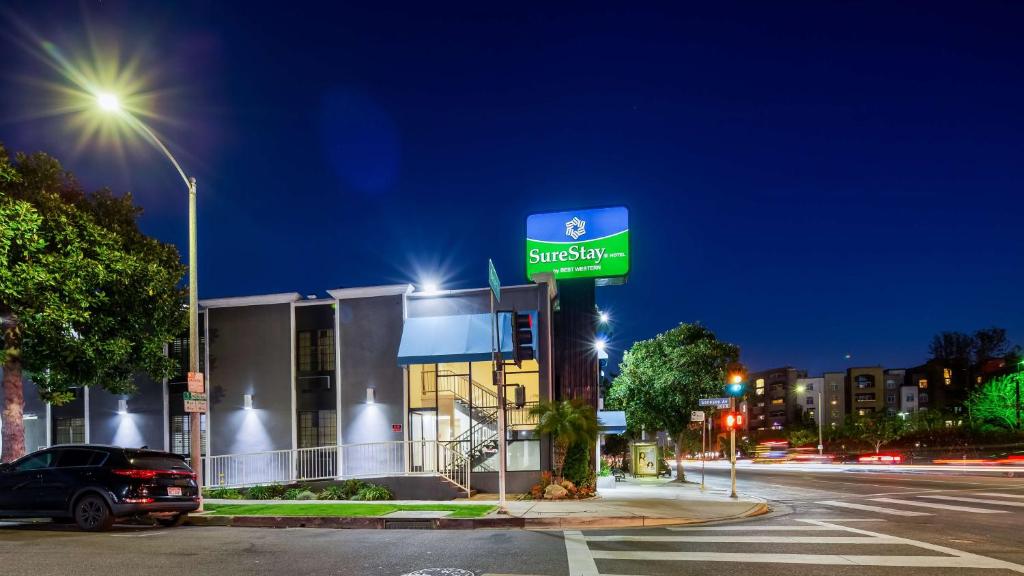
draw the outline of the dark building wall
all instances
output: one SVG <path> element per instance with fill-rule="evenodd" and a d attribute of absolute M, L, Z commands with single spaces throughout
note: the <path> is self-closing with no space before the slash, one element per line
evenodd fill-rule
<path fill-rule="evenodd" d="M 598 356 L 594 346 L 596 335 L 596 307 L 594 282 L 591 278 L 558 281 L 559 311 L 555 314 L 554 329 L 556 371 L 555 376 L 555 399 L 582 399 L 596 410 L 598 401 Z"/>
<path fill-rule="evenodd" d="M 340 375 L 342 440 L 344 444 L 404 440 L 404 432 L 392 432 L 392 424 L 405 424 L 404 371 L 396 362 L 403 329 L 403 309 L 402 296 L 398 295 L 338 300 L 340 357 Z M 368 404 L 366 400 L 367 388 L 375 389 L 375 404 Z"/>
<path fill-rule="evenodd" d="M 89 396 L 90 442 L 129 447 L 147 446 L 152 449 L 163 450 L 165 445 L 163 386 L 161 382 L 154 381 L 143 374 L 135 378 L 137 391 L 133 396 L 116 395 L 99 388 L 90 388 Z M 127 414 L 118 414 L 118 400 L 123 398 L 127 400 Z"/>
<path fill-rule="evenodd" d="M 207 309 L 207 316 L 210 326 L 208 389 L 210 393 L 210 448 L 213 455 L 288 449 L 292 447 L 292 354 L 291 304 L 264 305 Z M 244 410 L 244 394 L 253 394 L 253 410 Z"/>
<path fill-rule="evenodd" d="M 23 371 L 23 392 L 24 404 L 23 415 L 30 417 L 23 420 L 25 429 L 25 444 L 26 452 L 32 452 L 47 445 L 47 429 L 48 425 L 46 403 L 41 400 L 38 390 L 28 373 Z M 2 406 L 5 398 L 3 388 L 0 386 L 0 406 Z M 3 370 L 0 366 L 0 380 L 3 375 Z"/>

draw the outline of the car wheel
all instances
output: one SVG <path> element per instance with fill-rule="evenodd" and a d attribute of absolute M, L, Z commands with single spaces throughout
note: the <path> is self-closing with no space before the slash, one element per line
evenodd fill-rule
<path fill-rule="evenodd" d="M 114 522 L 114 518 L 107 504 L 100 496 L 90 495 L 84 497 L 77 502 L 74 509 L 74 515 L 75 521 L 79 528 L 86 531 L 102 531 L 110 529 Z"/>
<path fill-rule="evenodd" d="M 179 513 L 172 516 L 155 518 L 158 525 L 165 527 L 178 527 L 184 524 L 188 516 L 188 513 Z"/>

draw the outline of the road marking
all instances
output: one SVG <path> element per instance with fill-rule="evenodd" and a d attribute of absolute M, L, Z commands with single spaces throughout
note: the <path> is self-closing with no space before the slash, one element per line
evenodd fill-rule
<path fill-rule="evenodd" d="M 641 561 L 684 561 L 795 564 L 903 567 L 922 567 L 939 568 L 943 567 L 966 568 L 1004 568 L 1002 565 L 990 565 L 975 558 L 952 556 L 895 556 L 873 555 L 803 554 L 730 552 L 665 552 L 643 551 L 591 551 L 592 558 L 597 559 Z M 982 560 L 990 560 L 983 557 L 978 557 Z"/>
<path fill-rule="evenodd" d="M 164 534 L 168 531 L 139 531 L 139 532 L 116 534 L 111 534 L 112 537 L 146 537 Z"/>
<path fill-rule="evenodd" d="M 616 541 L 629 542 L 694 542 L 717 543 L 767 543 L 790 544 L 891 544 L 899 542 L 890 538 L 878 538 L 857 536 L 853 537 L 845 536 L 838 537 L 818 536 L 733 536 L 729 535 L 705 536 L 611 535 L 613 536 L 587 536 L 586 541 L 591 542 L 612 542 Z"/>
<path fill-rule="evenodd" d="M 720 526 L 698 527 L 669 527 L 668 530 L 675 531 L 741 531 L 745 532 L 756 531 L 828 531 L 828 529 L 814 526 L 798 525 L 780 525 L 746 526 L 740 525 L 738 526 Z"/>
<path fill-rule="evenodd" d="M 977 495 L 986 496 L 999 497 L 1020 498 L 1024 498 L 1024 494 L 995 493 L 985 492 L 981 492 Z"/>
<path fill-rule="evenodd" d="M 983 568 L 999 568 L 1024 573 L 1024 565 L 1017 564 L 954 549 L 926 542 L 891 536 L 876 532 L 850 527 L 842 526 L 832 523 L 818 520 L 798 519 L 798 521 L 820 526 L 841 529 L 850 532 L 868 536 L 896 538 L 905 544 L 933 551 L 952 555 L 958 558 L 974 560 L 978 564 L 974 567 Z M 951 560 L 948 556 L 945 560 Z"/>
<path fill-rule="evenodd" d="M 922 495 L 921 497 L 925 498 L 964 502 L 1003 506 L 1020 507 L 1024 507 L 1024 502 L 1008 501 L 964 497 L 954 496 L 928 495 Z"/>
<path fill-rule="evenodd" d="M 815 503 L 844 508 L 876 512 L 885 514 L 901 516 L 929 516 L 933 514 L 929 513 L 919 512 L 913 511 L 901 510 L 876 506 L 831 500 L 832 501 L 821 501 Z"/>
<path fill-rule="evenodd" d="M 1001 513 L 1008 513 L 1004 510 L 996 510 L 979 508 L 962 506 L 957 506 L 925 502 L 920 502 L 909 500 L 904 500 L 889 498 L 874 498 L 873 501 L 912 506 L 930 508 L 949 510 L 964 512 L 984 514 Z"/>
<path fill-rule="evenodd" d="M 569 576 L 599 576 L 595 561 L 584 536 L 581 531 L 563 531 L 563 538 L 566 550 L 569 572 Z"/>

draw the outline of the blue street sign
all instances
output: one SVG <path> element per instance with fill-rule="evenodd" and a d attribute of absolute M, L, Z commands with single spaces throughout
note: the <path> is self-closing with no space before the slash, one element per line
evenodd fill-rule
<path fill-rule="evenodd" d="M 698 404 L 703 407 L 708 406 L 718 408 L 728 408 L 730 404 L 730 398 L 726 397 L 727 398 L 705 398 L 699 399 Z"/>

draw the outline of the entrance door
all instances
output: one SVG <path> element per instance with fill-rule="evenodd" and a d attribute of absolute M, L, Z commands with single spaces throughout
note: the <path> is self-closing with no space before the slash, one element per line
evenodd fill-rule
<path fill-rule="evenodd" d="M 409 427 L 412 444 L 410 452 L 411 462 L 411 471 L 416 472 L 425 472 L 436 471 L 437 452 L 436 439 L 436 411 L 429 410 L 410 411 L 410 418 Z"/>

